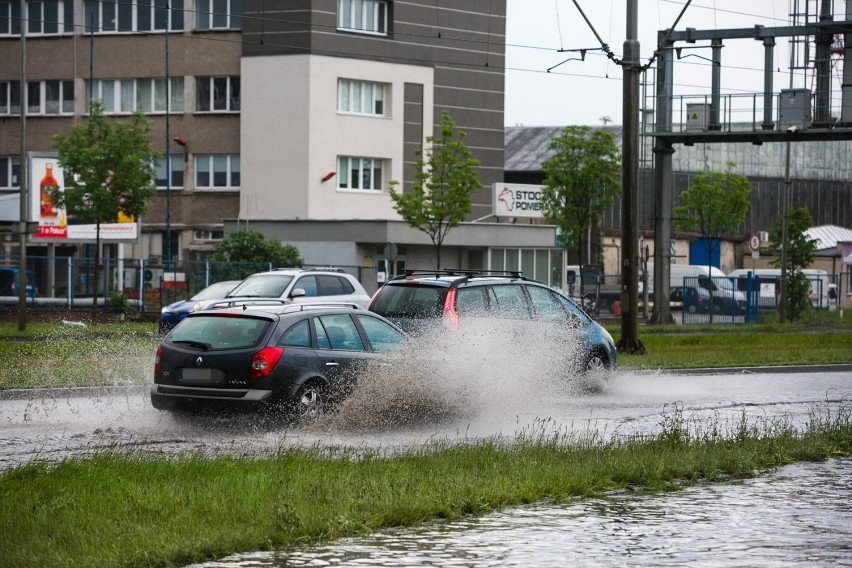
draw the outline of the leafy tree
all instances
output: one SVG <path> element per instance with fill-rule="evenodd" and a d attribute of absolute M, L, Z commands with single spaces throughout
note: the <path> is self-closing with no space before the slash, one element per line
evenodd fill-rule
<path fill-rule="evenodd" d="M 154 167 L 159 156 L 150 146 L 151 123 L 141 112 L 137 112 L 127 121 L 111 120 L 104 116 L 102 103 L 93 100 L 91 113 L 83 123 L 72 126 L 69 132 L 54 135 L 53 140 L 58 153 L 58 162 L 64 169 L 64 191 L 54 187 L 49 195 L 57 208 L 65 209 L 69 217 L 91 219 L 96 227 L 95 260 L 92 314 L 92 322 L 96 323 L 100 254 L 100 231 L 102 223 L 116 223 L 121 217 L 133 219 L 144 214 L 149 204 L 156 196 Z"/>
<path fill-rule="evenodd" d="M 458 130 L 449 113 L 443 112 L 438 135 L 427 137 L 427 147 L 425 151 L 415 150 L 417 158 L 411 192 L 396 192 L 397 181 L 390 181 L 389 193 L 395 208 L 408 225 L 427 234 L 435 249 L 437 268 L 441 268 L 441 247 L 449 231 L 460 224 L 472 210 L 473 194 L 482 187 L 477 175 L 477 169 L 480 163 L 472 154 L 463 141 L 467 133 Z"/>
<path fill-rule="evenodd" d="M 706 170 L 697 172 L 692 185 L 681 194 L 682 204 L 673 208 L 676 224 L 681 230 L 698 233 L 707 252 L 709 273 L 712 266 L 710 262 L 714 252 L 720 245 L 720 239 L 726 234 L 734 232 L 743 222 L 750 206 L 751 184 L 747 176 L 732 172 L 735 163 L 728 162 L 726 171 L 722 172 Z M 710 290 L 710 322 L 713 322 L 713 313 L 714 293 L 711 285 Z"/>
<path fill-rule="evenodd" d="M 208 259 L 216 263 L 213 268 L 213 275 L 216 280 L 241 279 L 253 273 L 263 269 L 271 263 L 274 267 L 284 267 L 301 266 L 304 262 L 297 247 L 290 244 L 283 244 L 275 239 L 266 237 L 259 231 L 252 229 L 243 229 L 229 234 L 220 241 L 214 253 Z"/>
<path fill-rule="evenodd" d="M 581 265 L 586 244 L 585 235 L 600 218 L 604 211 L 611 207 L 621 190 L 620 176 L 621 162 L 621 152 L 614 131 L 573 125 L 564 128 L 558 136 L 551 140 L 549 148 L 555 153 L 541 165 L 545 175 L 541 198 L 542 212 L 546 219 L 558 227 L 566 249 L 574 250 Z M 580 278 L 581 291 L 583 295 L 583 278 Z M 610 119 L 603 118 L 605 125 Z"/>
<path fill-rule="evenodd" d="M 810 289 L 810 283 L 803 271 L 813 263 L 815 257 L 816 243 L 805 234 L 806 230 L 812 226 L 813 220 L 807 208 L 797 208 L 790 212 L 788 219 L 787 251 L 786 256 L 785 309 L 786 317 L 791 321 L 798 321 L 811 306 L 809 297 Z M 783 217 L 779 217 L 776 222 L 776 226 L 771 233 L 771 241 L 778 244 L 770 249 L 777 256 L 772 262 L 773 266 L 783 268 L 782 262 L 781 247 L 785 246 L 782 239 L 783 229 Z"/>

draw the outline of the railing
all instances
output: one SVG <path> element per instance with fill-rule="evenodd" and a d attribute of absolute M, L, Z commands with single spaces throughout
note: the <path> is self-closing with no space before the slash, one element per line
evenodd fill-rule
<path fill-rule="evenodd" d="M 240 280 L 254 273 L 277 268 L 268 262 L 175 261 L 170 263 L 140 259 L 121 259 L 107 257 L 100 259 L 97 271 L 99 304 L 105 304 L 110 296 L 119 294 L 127 298 L 133 309 L 145 312 L 155 312 L 175 301 L 191 297 L 212 283 L 225 280 Z M 52 257 L 27 255 L 27 267 L 32 275 L 28 284 L 35 286 L 35 297 L 28 300 L 28 305 L 72 309 L 91 306 L 94 293 L 95 263 L 94 258 L 78 257 Z M 375 267 L 352 266 L 335 266 L 357 277 L 371 294 L 376 288 L 377 274 Z M 0 266 L 19 266 L 19 259 L 14 256 L 0 256 Z M 16 302 L 18 298 L 2 296 L 0 302 L 6 304 Z M 317 265 L 305 265 L 306 269 Z"/>

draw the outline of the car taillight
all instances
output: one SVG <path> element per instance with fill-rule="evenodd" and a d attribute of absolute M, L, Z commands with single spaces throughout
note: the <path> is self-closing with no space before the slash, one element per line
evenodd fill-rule
<path fill-rule="evenodd" d="M 157 346 L 155 357 L 155 361 L 154 370 L 155 374 L 159 374 L 161 371 L 161 360 L 162 346 Z"/>
<path fill-rule="evenodd" d="M 447 328 L 454 331 L 458 329 L 458 314 L 455 309 L 456 288 L 450 288 L 447 293 L 444 305 L 444 318 Z"/>
<path fill-rule="evenodd" d="M 251 363 L 251 372 L 250 376 L 252 380 L 260 380 L 265 378 L 272 373 L 283 354 L 284 349 L 281 347 L 266 347 L 253 355 Z"/>

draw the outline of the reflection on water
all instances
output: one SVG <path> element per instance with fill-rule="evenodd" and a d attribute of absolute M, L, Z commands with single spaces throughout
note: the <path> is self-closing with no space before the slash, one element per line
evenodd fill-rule
<path fill-rule="evenodd" d="M 695 566 L 852 566 L 852 458 L 788 466 L 751 480 L 691 487 L 680 492 L 651 495 L 618 495 L 604 499 L 585 499 L 559 506 L 540 505 L 518 508 L 460 522 L 432 524 L 414 529 L 399 529 L 297 550 L 236 555 L 224 560 L 198 565 L 207 568 L 325 566 L 431 566 L 435 567 L 548 566 L 597 566 L 601 565 L 670 566 L 689 564 Z"/>

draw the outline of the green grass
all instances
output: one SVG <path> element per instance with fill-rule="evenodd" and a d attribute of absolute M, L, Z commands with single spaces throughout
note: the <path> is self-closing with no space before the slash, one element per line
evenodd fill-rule
<path fill-rule="evenodd" d="M 619 366 L 623 369 L 650 369 L 796 365 L 823 364 L 852 364 L 852 333 L 707 333 L 690 334 L 642 334 L 640 338 L 647 351 L 642 355 L 623 354 L 619 356 Z"/>
<path fill-rule="evenodd" d="M 16 324 L 3 321 L 0 325 L 0 358 L 3 362 L 0 372 L 0 389 L 33 388 L 54 388 L 88 386 L 119 386 L 144 383 L 146 377 L 152 376 L 154 355 L 157 343 L 156 324 L 121 323 L 82 327 L 68 326 L 58 323 L 29 324 L 24 332 L 19 331 Z"/>
<path fill-rule="evenodd" d="M 690 483 L 748 477 L 766 469 L 790 463 L 852 455 L 852 413 L 843 408 L 836 412 L 816 411 L 808 428 L 801 433 L 783 420 L 758 424 L 709 424 L 696 428 L 675 411 L 664 421 L 662 433 L 649 439 L 601 440 L 597 434 L 526 432 L 513 439 L 495 439 L 454 446 L 436 443 L 398 455 L 385 456 L 362 450 L 283 450 L 272 458 L 202 457 L 166 458 L 107 451 L 88 458 L 72 458 L 56 464 L 30 463 L 0 473 L 0 554 L 4 566 L 176 566 L 242 551 L 278 548 L 366 533 L 385 527 L 411 526 L 438 519 L 454 519 L 533 502 L 561 502 L 576 496 L 599 496 L 615 490 L 644 491 L 675 490 Z"/>
<path fill-rule="evenodd" d="M 69 326 L 58 323 L 34 323 L 21 333 L 14 322 L 0 322 L 0 360 L 5 361 L 0 370 L 0 389 L 142 385 L 152 377 L 154 354 L 158 340 L 156 323 L 124 322 L 82 327 Z M 643 355 L 621 354 L 619 360 L 620 369 L 627 370 L 779 365 L 852 364 L 852 317 L 840 318 L 838 312 L 824 313 L 811 312 L 805 322 L 783 325 L 772 322 L 743 325 L 641 325 L 638 336 L 647 350 Z M 617 325 L 607 325 L 616 341 L 622 332 Z"/>

